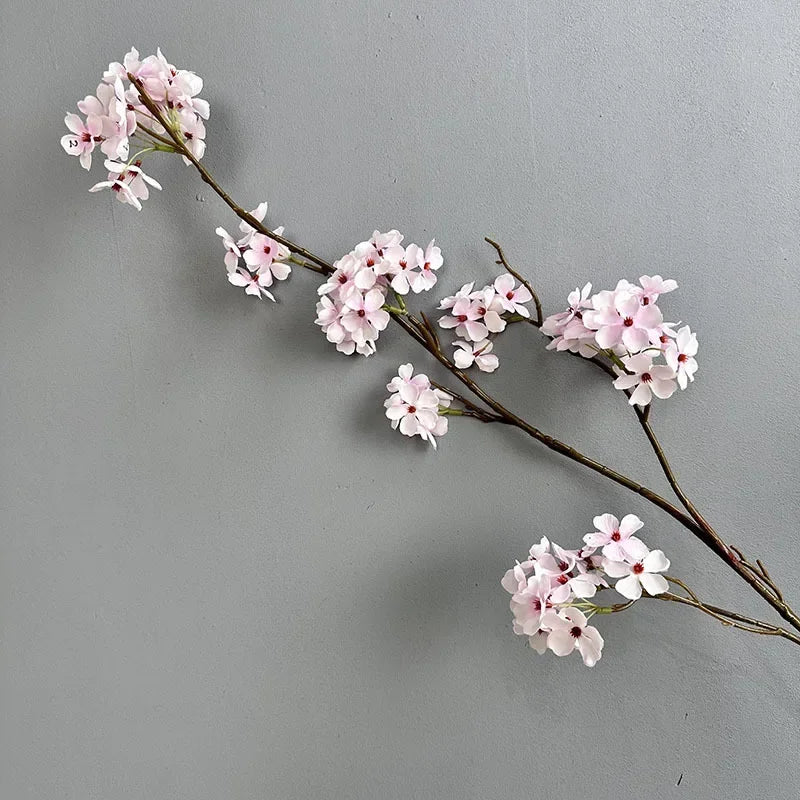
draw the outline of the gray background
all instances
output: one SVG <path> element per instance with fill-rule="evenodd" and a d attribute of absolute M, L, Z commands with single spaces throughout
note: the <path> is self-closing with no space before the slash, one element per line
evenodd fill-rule
<path fill-rule="evenodd" d="M 227 285 L 214 226 L 236 222 L 188 169 L 166 156 L 151 169 L 166 187 L 141 213 L 85 191 L 96 179 L 59 150 L 63 115 L 134 42 L 146 54 L 160 44 L 172 61 L 202 74 L 212 108 L 207 165 L 247 208 L 269 198 L 272 222 L 331 259 L 377 228 L 398 227 L 417 242 L 436 236 L 445 253 L 441 290 L 493 274 L 484 234 L 494 234 L 538 285 L 548 311 L 558 310 L 570 288 L 591 278 L 599 288 L 643 273 L 675 276 L 683 290 L 663 301 L 670 317 L 692 323 L 701 339 L 701 370 L 693 388 L 659 407 L 654 418 L 686 488 L 728 539 L 763 557 L 796 600 L 797 400 L 800 118 L 800 15 L 794 2 L 379 2 L 134 4 L 95 2 L 7 4 L 2 35 L 2 541 L 0 586 L 2 718 L 0 797 L 31 798 L 545 798 L 792 798 L 797 796 L 798 651 L 787 643 L 727 631 L 693 611 L 654 603 L 602 622 L 607 654 L 593 671 L 574 659 L 538 658 L 513 635 L 500 576 L 542 534 L 575 543 L 599 511 L 638 512 L 679 573 L 712 600 L 768 616 L 769 609 L 668 517 L 605 481 L 506 430 L 456 423 L 437 454 L 392 432 L 382 415 L 383 385 L 399 362 L 425 362 L 415 343 L 392 329 L 372 360 L 338 357 L 312 324 L 316 276 L 298 273 L 280 291 L 280 305 L 262 304 Z M 497 344 L 505 366 L 485 383 L 539 425 L 661 490 L 665 485 L 628 408 L 602 377 L 573 360 L 546 353 L 536 332 L 517 328 Z"/>

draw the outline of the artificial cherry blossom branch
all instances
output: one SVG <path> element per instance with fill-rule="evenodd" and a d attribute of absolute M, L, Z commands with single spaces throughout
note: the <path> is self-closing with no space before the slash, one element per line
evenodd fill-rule
<path fill-rule="evenodd" d="M 785 620 L 800 630 L 800 618 L 784 603 L 776 598 L 751 571 L 741 565 L 718 535 L 696 510 L 680 487 L 644 412 L 636 408 L 637 416 L 655 452 L 669 483 L 691 516 L 687 516 L 667 500 L 650 489 L 538 429 L 507 409 L 454 364 L 444 353 L 430 326 L 393 309 L 389 312 L 392 318 L 439 362 L 495 413 L 496 419 L 485 419 L 472 414 L 483 421 L 495 421 L 516 427 L 554 451 L 583 465 L 638 494 L 668 513 L 693 533 L 728 564 L 771 604 Z M 333 274 L 334 266 L 298 244 L 270 230 L 235 202 L 222 188 L 181 139 L 178 133 L 163 115 L 159 107 L 149 96 L 140 80 L 129 73 L 129 78 L 139 92 L 142 102 L 169 134 L 178 152 L 194 166 L 205 183 L 211 187 L 241 220 L 310 262 L 305 266 L 321 274 Z M 540 301 L 527 280 L 523 279 L 509 264 L 499 244 L 488 238 L 485 240 L 496 249 L 500 263 L 530 291 L 537 309 L 537 319 L 532 323 L 541 328 L 542 314 Z M 598 358 L 593 361 L 602 364 Z"/>
<path fill-rule="evenodd" d="M 384 404 L 393 428 L 408 436 L 420 436 L 432 445 L 447 432 L 450 415 L 514 426 L 552 450 L 637 493 L 672 516 L 725 561 L 792 626 L 800 632 L 800 617 L 790 608 L 762 561 L 749 562 L 737 548 L 726 544 L 683 491 L 649 420 L 653 398 L 665 399 L 695 379 L 697 339 L 690 329 L 665 322 L 657 303 L 659 296 L 677 288 L 676 281 L 642 275 L 637 286 L 622 279 L 614 290 L 591 294 L 591 284 L 570 294 L 568 310 L 544 318 L 541 302 L 531 283 L 510 265 L 500 244 L 487 238 L 505 272 L 481 290 L 468 283 L 453 296 L 442 299 L 439 328 L 455 329 L 454 356 L 448 356 L 429 317 L 409 311 L 403 296 L 432 289 L 443 261 L 440 249 L 432 240 L 424 250 L 415 244 L 403 246 L 400 232 L 376 233 L 332 264 L 264 225 L 266 202 L 250 213 L 234 202 L 202 164 L 209 104 L 198 96 L 204 83 L 195 73 L 173 67 L 160 51 L 142 60 L 133 48 L 121 63 L 111 63 L 95 93 L 77 104 L 86 119 L 67 113 L 63 148 L 89 170 L 95 146 L 105 154 L 108 178 L 89 190 L 111 189 L 120 200 L 140 210 L 150 188 L 162 187 L 142 171 L 142 158 L 155 151 L 178 153 L 241 219 L 238 241 L 220 227 L 229 282 L 244 289 L 247 294 L 275 300 L 268 288 L 290 276 L 291 263 L 327 277 L 320 289 L 316 323 L 341 353 L 372 355 L 379 333 L 393 320 L 469 391 L 481 405 L 403 365 L 387 387 L 392 393 Z M 651 550 L 633 534 L 644 524 L 636 517 L 595 516 L 595 527 L 579 550 L 566 550 L 545 539 L 532 547 L 528 558 L 508 572 L 502 582 L 510 593 L 515 632 L 528 636 L 532 648 L 562 656 L 577 650 L 590 667 L 600 658 L 604 640 L 588 622 L 593 615 L 623 611 L 640 597 L 654 597 L 695 607 L 723 623 L 756 634 L 779 636 L 800 645 L 800 636 L 778 626 L 705 604 L 680 580 L 663 574 L 671 565 L 661 550 Z M 492 340 L 510 324 L 525 321 L 552 339 L 547 347 L 588 359 L 610 376 L 630 403 L 680 507 L 650 489 L 531 425 L 483 389 L 467 370 L 495 371 L 499 364 Z M 611 584 L 629 602 L 602 608 L 589 599 Z M 143 148 L 129 158 L 131 141 L 143 141 Z M 533 319 L 525 303 L 533 301 L 537 313 Z M 688 596 L 668 592 L 670 582 Z"/>

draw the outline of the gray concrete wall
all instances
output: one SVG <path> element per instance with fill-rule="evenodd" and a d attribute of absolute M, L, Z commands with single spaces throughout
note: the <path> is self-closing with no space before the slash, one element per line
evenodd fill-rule
<path fill-rule="evenodd" d="M 86 190 L 93 180 L 59 149 L 63 115 L 133 43 L 147 53 L 160 44 L 172 61 L 202 74 L 212 109 L 206 163 L 247 208 L 264 198 L 292 236 L 332 259 L 377 228 L 396 226 L 417 242 L 436 236 L 445 253 L 442 292 L 493 274 L 484 234 L 494 235 L 535 282 L 550 312 L 577 283 L 657 273 L 677 278 L 682 290 L 663 301 L 671 316 L 693 324 L 701 340 L 701 370 L 692 389 L 659 406 L 654 419 L 686 488 L 727 538 L 764 559 L 797 600 L 797 400 L 800 112 L 798 5 L 788 2 L 393 2 L 59 3 L 7 4 L 2 31 L 2 509 L 0 589 L 1 796 L 38 799 L 405 798 L 797 798 L 798 650 L 787 643 L 728 631 L 689 609 L 647 603 L 603 623 L 606 655 L 593 671 L 573 659 L 539 658 L 513 636 L 500 576 L 541 534 L 575 542 L 599 511 L 637 512 L 680 574 L 712 600 L 765 616 L 770 611 L 679 526 L 637 498 L 503 429 L 456 423 L 436 454 L 391 432 L 382 414 L 383 385 L 398 363 L 425 360 L 411 340 L 390 330 L 372 360 L 337 358 L 313 324 L 315 276 L 295 274 L 277 306 L 252 300 L 227 284 L 214 227 L 236 223 L 191 171 L 168 159 L 154 171 L 166 188 L 139 213 Z M 541 427 L 665 492 L 656 463 L 620 396 L 583 365 L 545 353 L 535 331 L 510 331 L 497 346 L 505 366 L 486 383 Z"/>

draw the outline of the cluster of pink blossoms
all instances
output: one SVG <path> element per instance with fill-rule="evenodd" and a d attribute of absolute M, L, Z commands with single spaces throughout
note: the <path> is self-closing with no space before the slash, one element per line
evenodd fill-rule
<path fill-rule="evenodd" d="M 530 549 L 529 557 L 506 572 L 500 584 L 510 593 L 514 633 L 527 637 L 531 648 L 542 654 L 549 649 L 558 656 L 565 656 L 577 649 L 587 666 L 592 667 L 601 658 L 604 641 L 598 630 L 587 623 L 596 613 L 607 613 L 607 609 L 589 601 L 600 591 L 610 587 L 608 578 L 617 579 L 613 589 L 631 602 L 638 600 L 644 591 L 653 597 L 668 590 L 668 583 L 662 574 L 671 565 L 661 550 L 650 550 L 635 534 L 644 525 L 638 517 L 629 513 L 620 520 L 610 513 L 594 517 L 595 530 L 584 536 L 584 546 L 577 550 L 566 550 L 544 538 Z"/>
<path fill-rule="evenodd" d="M 149 197 L 148 185 L 160 190 L 160 185 L 142 171 L 142 156 L 157 149 L 168 150 L 173 149 L 149 134 L 169 140 L 168 132 L 150 113 L 142 103 L 137 88 L 129 82 L 128 73 L 141 80 L 146 91 L 159 107 L 172 129 L 197 159 L 202 158 L 205 148 L 205 128 L 203 120 L 209 117 L 209 104 L 198 96 L 204 81 L 192 72 L 178 69 L 167 61 L 160 50 L 140 61 L 137 49 L 131 49 L 122 62 L 111 62 L 94 95 L 89 95 L 76 105 L 85 118 L 72 113 L 66 115 L 65 123 L 70 132 L 62 137 L 61 144 L 67 153 L 78 157 L 82 166 L 89 171 L 93 152 L 97 146 L 106 157 L 104 165 L 108 173 L 107 180 L 95 184 L 90 191 L 110 188 L 120 201 L 141 210 L 141 201 Z M 131 142 L 141 149 L 130 158 Z"/>
<path fill-rule="evenodd" d="M 359 243 L 354 250 L 334 263 L 335 271 L 318 290 L 320 300 L 317 305 L 316 323 L 339 352 L 350 355 L 356 352 L 367 357 L 374 353 L 378 336 L 388 325 L 391 316 L 384 308 L 390 290 L 399 298 L 411 292 L 418 293 L 431 289 L 437 281 L 436 271 L 443 265 L 441 250 L 431 241 L 425 250 L 415 244 L 402 245 L 403 236 L 396 229 L 385 233 L 375 231 L 369 240 Z"/>
<path fill-rule="evenodd" d="M 283 281 L 291 274 L 291 267 L 287 262 L 291 255 L 288 248 L 269 237 L 255 230 L 249 223 L 243 221 L 238 225 L 242 236 L 236 241 L 223 227 L 218 227 L 215 232 L 221 237 L 226 251 L 224 259 L 229 282 L 235 286 L 244 288 L 246 294 L 261 298 L 266 297 L 275 302 L 275 298 L 269 290 L 275 280 Z M 249 214 L 261 223 L 265 219 L 267 211 L 267 202 L 262 202 Z M 273 229 L 278 236 L 283 234 L 283 225 Z M 240 265 L 244 260 L 244 268 Z"/>
<path fill-rule="evenodd" d="M 448 429 L 448 421 L 445 414 L 453 398 L 445 392 L 433 386 L 426 374 L 413 375 L 413 366 L 409 363 L 398 367 L 398 374 L 387 384 L 387 388 L 392 394 L 385 400 L 386 415 L 391 421 L 392 429 L 399 429 L 404 436 L 419 436 L 436 448 L 436 438 L 444 435 Z"/>
<path fill-rule="evenodd" d="M 611 357 L 620 376 L 614 382 L 615 388 L 630 392 L 630 405 L 648 406 L 654 396 L 663 399 L 670 397 L 678 386 L 684 390 L 693 379 L 698 367 L 695 357 L 698 347 L 696 336 L 687 325 L 675 330 L 677 324 L 664 321 L 658 302 L 660 296 L 677 289 L 677 282 L 657 276 L 641 276 L 638 286 L 622 279 L 613 291 L 604 290 L 592 295 L 590 283 L 568 295 L 568 310 L 550 316 L 543 322 L 542 331 L 553 338 L 547 349 L 573 352 L 589 358 L 603 352 Z"/>
<path fill-rule="evenodd" d="M 510 316 L 515 315 L 527 319 L 531 315 L 525 304 L 532 300 L 531 292 L 523 285 L 517 285 L 513 276 L 508 273 L 496 277 L 494 283 L 474 291 L 474 282 L 466 284 L 454 295 L 444 298 L 438 308 L 448 312 L 439 319 L 439 325 L 445 329 L 454 329 L 459 339 L 454 342 L 454 362 L 459 369 L 466 369 L 474 365 L 481 371 L 493 373 L 499 366 L 499 359 L 493 352 L 493 337 L 505 330 Z"/>

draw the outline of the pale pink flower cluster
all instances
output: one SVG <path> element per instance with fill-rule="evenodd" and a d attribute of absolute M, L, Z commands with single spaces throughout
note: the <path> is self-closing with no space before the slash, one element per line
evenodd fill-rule
<path fill-rule="evenodd" d="M 157 143 L 144 132 L 145 128 L 168 140 L 168 131 L 155 120 L 142 103 L 138 90 L 129 80 L 128 73 L 141 80 L 147 92 L 159 107 L 172 128 L 196 158 L 202 158 L 205 150 L 205 122 L 209 115 L 209 104 L 198 96 L 204 81 L 192 72 L 178 69 L 167 61 L 160 50 L 140 61 L 138 52 L 134 47 L 125 57 L 122 63 L 114 62 L 109 65 L 94 95 L 89 95 L 76 105 L 84 117 L 71 113 L 66 115 L 65 123 L 70 132 L 62 137 L 61 144 L 66 152 L 77 157 L 84 168 L 90 170 L 94 150 L 98 147 L 106 158 L 107 180 L 95 184 L 90 191 L 110 188 L 120 201 L 141 209 L 141 201 L 148 198 L 147 184 L 160 189 L 160 185 L 141 170 L 141 156 L 152 151 Z M 129 161 L 132 140 L 142 147 Z M 156 149 L 170 149 L 162 144 Z"/>
<path fill-rule="evenodd" d="M 255 230 L 249 223 L 243 221 L 238 225 L 242 236 L 236 241 L 223 227 L 218 227 L 215 232 L 221 237 L 226 251 L 224 259 L 229 281 L 232 285 L 243 288 L 246 294 L 261 298 L 266 297 L 275 302 L 275 298 L 269 290 L 275 280 L 283 281 L 291 274 L 291 268 L 287 261 L 291 256 L 290 250 L 270 237 Z M 265 219 L 267 211 L 267 202 L 262 202 L 249 214 L 261 223 Z M 284 230 L 283 225 L 274 229 L 274 233 L 280 236 Z"/>
<path fill-rule="evenodd" d="M 677 282 L 657 276 L 641 276 L 638 286 L 622 279 L 613 291 L 603 290 L 591 296 L 591 283 L 569 294 L 567 310 L 550 316 L 542 324 L 542 331 L 553 338 L 547 349 L 572 352 L 590 358 L 602 352 L 612 358 L 619 376 L 613 383 L 616 388 L 629 392 L 631 405 L 647 406 L 654 397 L 662 399 L 670 397 L 678 386 L 684 390 L 693 379 L 698 367 L 695 357 L 698 349 L 697 338 L 687 325 L 676 330 L 676 323 L 665 322 L 658 301 L 660 296 L 677 289 Z"/>
<path fill-rule="evenodd" d="M 531 315 L 525 304 L 532 300 L 532 295 L 525 285 L 517 285 L 513 276 L 507 273 L 500 276 L 491 284 L 475 291 L 473 282 L 464 285 L 455 295 L 444 298 L 438 308 L 447 312 L 439 320 L 440 327 L 454 330 L 459 339 L 453 343 L 455 350 L 453 360 L 456 366 L 463 370 L 475 365 L 480 371 L 493 372 L 499 367 L 499 359 L 493 352 L 493 337 L 505 330 L 510 316 L 516 315 L 527 319 Z"/>
<path fill-rule="evenodd" d="M 451 404 L 452 396 L 433 386 L 425 374 L 413 375 L 413 367 L 410 363 L 399 366 L 397 375 L 387 384 L 387 388 L 392 394 L 385 400 L 386 415 L 393 429 L 399 429 L 404 436 L 419 436 L 436 448 L 436 438 L 444 435 L 448 429 L 448 420 L 444 414 Z"/>
<path fill-rule="evenodd" d="M 668 583 L 661 573 L 669 569 L 670 563 L 659 549 L 651 551 L 635 534 L 644 524 L 631 513 L 620 520 L 609 513 L 594 517 L 595 531 L 584 536 L 584 546 L 577 550 L 567 550 L 544 537 L 530 549 L 528 558 L 507 571 L 500 584 L 510 593 L 514 633 L 527 637 L 531 647 L 542 655 L 548 649 L 561 657 L 577 650 L 587 666 L 593 666 L 601 658 L 604 641 L 598 630 L 587 623 L 596 614 L 609 612 L 590 600 L 599 592 L 610 587 L 608 578 L 618 579 L 613 588 L 630 602 L 639 599 L 644 591 L 653 596 L 667 591 Z"/>
<path fill-rule="evenodd" d="M 335 271 L 318 290 L 319 298 L 316 323 L 340 352 L 350 355 L 356 352 L 367 357 L 375 352 L 377 337 L 389 324 L 390 316 L 384 307 L 390 290 L 398 297 L 429 290 L 437 281 L 436 271 L 442 266 L 443 261 L 440 249 L 431 241 L 425 250 L 415 244 L 402 245 L 403 237 L 396 229 L 385 233 L 375 231 L 369 240 L 359 243 L 355 249 L 334 263 Z"/>

